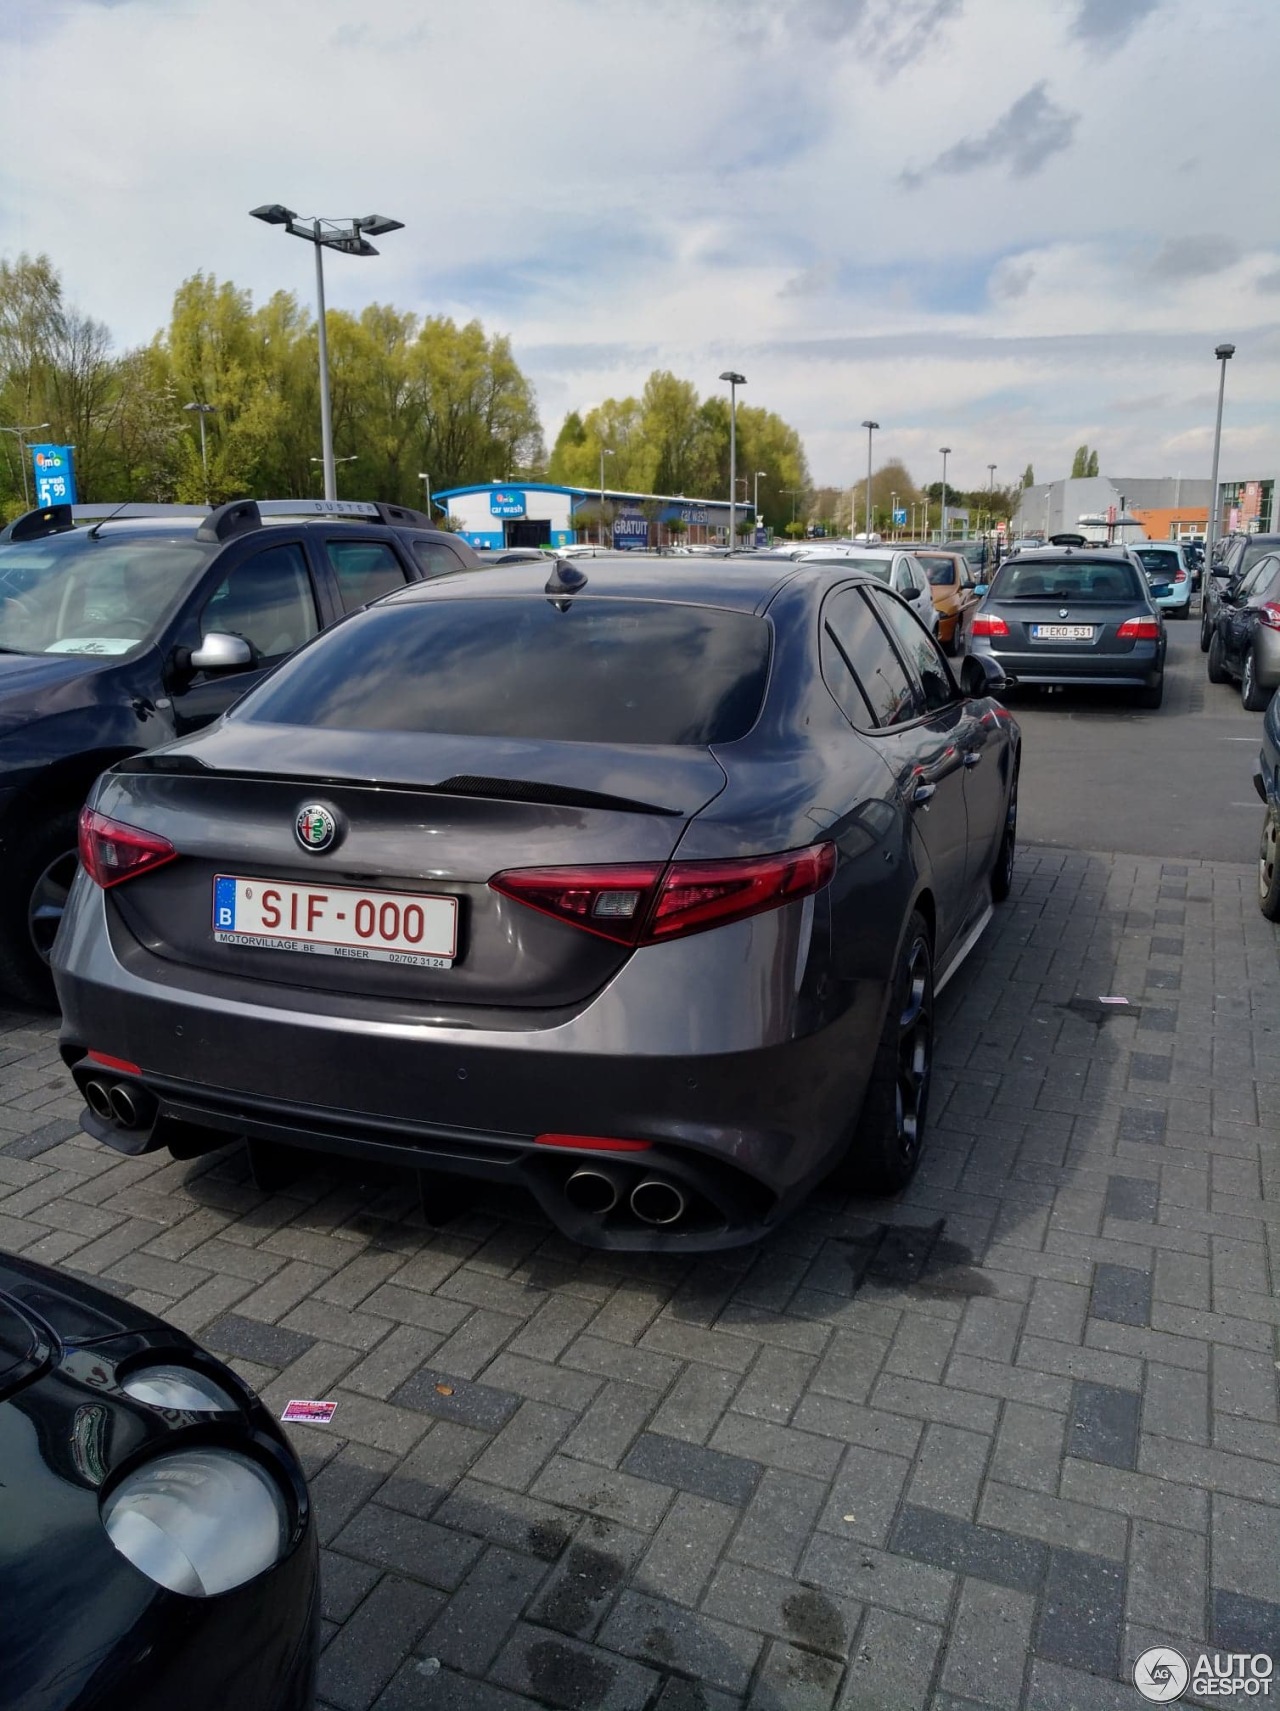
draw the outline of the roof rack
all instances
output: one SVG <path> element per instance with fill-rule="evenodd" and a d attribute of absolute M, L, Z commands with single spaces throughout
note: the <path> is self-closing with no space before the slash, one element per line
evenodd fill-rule
<path fill-rule="evenodd" d="M 74 526 L 71 506 L 66 504 L 45 507 L 22 514 L 0 532 L 0 542 L 14 543 L 28 541 L 71 530 Z"/>

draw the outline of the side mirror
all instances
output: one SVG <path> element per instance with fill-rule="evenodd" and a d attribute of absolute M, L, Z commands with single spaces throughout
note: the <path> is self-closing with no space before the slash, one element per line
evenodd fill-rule
<path fill-rule="evenodd" d="M 253 663 L 252 650 L 249 643 L 242 637 L 225 633 L 212 632 L 203 636 L 200 644 L 190 655 L 191 669 L 215 672 L 231 672 L 245 669 Z"/>
<path fill-rule="evenodd" d="M 1013 682 L 997 660 L 990 655 L 968 654 L 963 660 L 960 670 L 960 684 L 965 695 L 974 698 L 983 698 L 997 694 Z"/>

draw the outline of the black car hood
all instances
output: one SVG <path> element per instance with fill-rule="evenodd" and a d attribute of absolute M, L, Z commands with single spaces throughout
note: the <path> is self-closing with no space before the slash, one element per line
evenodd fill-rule
<path fill-rule="evenodd" d="M 0 1400 L 15 1383 L 21 1383 L 17 1369 L 29 1356 L 28 1340 L 33 1336 L 45 1342 L 51 1339 L 70 1348 L 130 1334 L 168 1334 L 168 1328 L 154 1316 L 87 1283 L 15 1257 L 0 1254 Z"/>
<path fill-rule="evenodd" d="M 118 664 L 123 656 L 48 654 L 31 655 L 0 652 L 0 728 L 72 704 L 81 698 L 78 686 L 112 665 Z"/>

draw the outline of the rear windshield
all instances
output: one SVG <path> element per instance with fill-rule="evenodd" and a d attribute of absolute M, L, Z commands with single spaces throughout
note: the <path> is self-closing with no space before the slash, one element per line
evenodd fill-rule
<path fill-rule="evenodd" d="M 931 586 L 954 586 L 956 582 L 956 567 L 952 560 L 935 558 L 925 555 L 917 555 L 919 561 L 926 571 Z"/>
<path fill-rule="evenodd" d="M 1122 561 L 1074 560 L 1061 561 L 1012 559 L 998 573 L 990 594 L 993 600 L 1070 600 L 1074 602 L 1121 602 L 1142 600 L 1146 596 L 1137 571 L 1132 565 Z"/>
<path fill-rule="evenodd" d="M 1179 556 L 1176 548 L 1152 548 L 1136 547 L 1131 549 L 1146 571 L 1166 576 L 1179 568 Z"/>
<path fill-rule="evenodd" d="M 760 713 L 768 673 L 771 631 L 766 621 L 751 614 L 692 606 L 580 596 L 560 611 L 551 599 L 463 599 L 397 602 L 361 612 L 319 639 L 241 703 L 234 716 L 251 721 L 318 728 L 685 747 L 732 741 L 746 734 Z"/>
<path fill-rule="evenodd" d="M 859 553 L 823 556 L 815 554 L 806 558 L 806 563 L 827 566 L 836 566 L 866 573 L 884 583 L 889 584 L 893 561 L 889 558 Z"/>

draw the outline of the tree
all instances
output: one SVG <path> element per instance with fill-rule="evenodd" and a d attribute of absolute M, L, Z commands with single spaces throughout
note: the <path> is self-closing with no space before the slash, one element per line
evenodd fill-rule
<path fill-rule="evenodd" d="M 1035 485 L 1035 478 L 1033 466 L 1029 463 L 1026 467 L 1022 478 L 1021 485 L 1024 490 Z"/>
<path fill-rule="evenodd" d="M 1097 477 L 1099 474 L 1099 455 L 1096 449 L 1090 451 L 1085 473 L 1089 477 Z"/>
<path fill-rule="evenodd" d="M 1087 474 L 1089 451 L 1087 444 L 1082 444 L 1077 449 L 1074 456 L 1071 471 L 1071 479 L 1083 479 Z"/>

